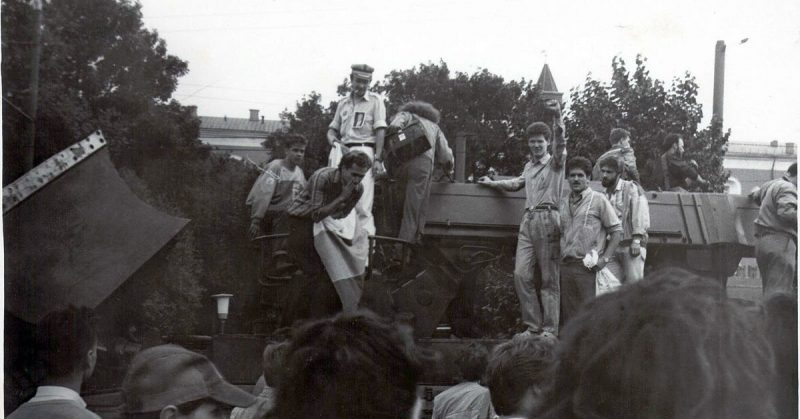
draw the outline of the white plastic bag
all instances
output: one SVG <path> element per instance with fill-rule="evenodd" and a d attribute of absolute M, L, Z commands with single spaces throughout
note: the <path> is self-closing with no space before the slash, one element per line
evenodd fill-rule
<path fill-rule="evenodd" d="M 614 291 L 621 286 L 621 282 L 615 276 L 607 267 L 605 267 L 596 273 L 596 296 L 610 292 Z"/>

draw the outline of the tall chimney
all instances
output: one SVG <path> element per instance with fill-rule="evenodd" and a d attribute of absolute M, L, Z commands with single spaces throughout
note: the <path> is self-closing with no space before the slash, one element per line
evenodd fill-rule
<path fill-rule="evenodd" d="M 194 105 L 189 105 L 187 107 L 193 117 L 197 118 L 198 116 L 198 115 L 197 111 L 198 107 Z"/>
<path fill-rule="evenodd" d="M 249 120 L 257 122 L 259 119 L 259 110 L 257 109 L 250 109 L 249 112 L 250 112 L 250 116 Z"/>
<path fill-rule="evenodd" d="M 714 86 L 713 97 L 713 105 L 712 118 L 722 122 L 723 118 L 724 86 L 725 55 L 726 47 L 725 42 L 721 40 L 717 40 L 715 48 Z"/>

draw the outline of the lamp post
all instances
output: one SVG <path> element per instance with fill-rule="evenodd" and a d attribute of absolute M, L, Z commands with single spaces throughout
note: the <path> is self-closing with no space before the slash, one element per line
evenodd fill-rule
<path fill-rule="evenodd" d="M 217 306 L 217 315 L 220 322 L 220 334 L 224 334 L 225 321 L 227 320 L 229 310 L 230 300 L 233 295 L 231 294 L 226 294 L 218 294 L 210 296 L 216 300 Z"/>

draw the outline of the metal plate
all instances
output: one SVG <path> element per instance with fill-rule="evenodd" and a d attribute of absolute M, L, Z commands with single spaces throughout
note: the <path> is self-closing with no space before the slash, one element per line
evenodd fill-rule
<path fill-rule="evenodd" d="M 106 148 L 100 147 L 74 163 L 51 175 L 28 195 L 18 196 L 16 205 L 4 213 L 5 265 L 5 306 L 7 311 L 29 322 L 35 322 L 48 311 L 69 304 L 96 307 L 178 233 L 186 224 L 188 220 L 167 215 L 139 200 L 122 180 L 111 162 Z M 79 149 L 72 145 L 68 150 Z"/>

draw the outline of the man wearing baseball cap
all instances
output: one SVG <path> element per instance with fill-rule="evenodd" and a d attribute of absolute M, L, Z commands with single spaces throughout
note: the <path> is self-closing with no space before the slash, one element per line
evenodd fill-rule
<path fill-rule="evenodd" d="M 122 385 L 124 405 L 123 410 L 125 418 L 156 418 L 165 419 L 190 417 L 196 419 L 219 419 L 229 417 L 231 407 L 248 407 L 257 401 L 254 397 L 224 380 L 212 362 L 203 356 L 176 345 L 161 345 L 144 350 L 137 354 L 132 361 Z"/>
<path fill-rule="evenodd" d="M 337 144 L 345 147 L 350 150 L 357 150 L 366 153 L 373 161 L 373 170 L 368 171 L 362 182 L 364 192 L 356 206 L 357 226 L 365 230 L 368 235 L 374 235 L 376 231 L 372 211 L 374 192 L 374 175 L 382 171 L 382 157 L 385 131 L 387 126 L 385 105 L 382 99 L 378 94 L 368 91 L 374 69 L 366 64 L 353 64 L 350 69 L 351 93 L 338 102 L 334 118 L 330 124 L 327 136 L 328 142 L 333 146 Z M 368 248 L 359 249 L 366 265 Z"/>

